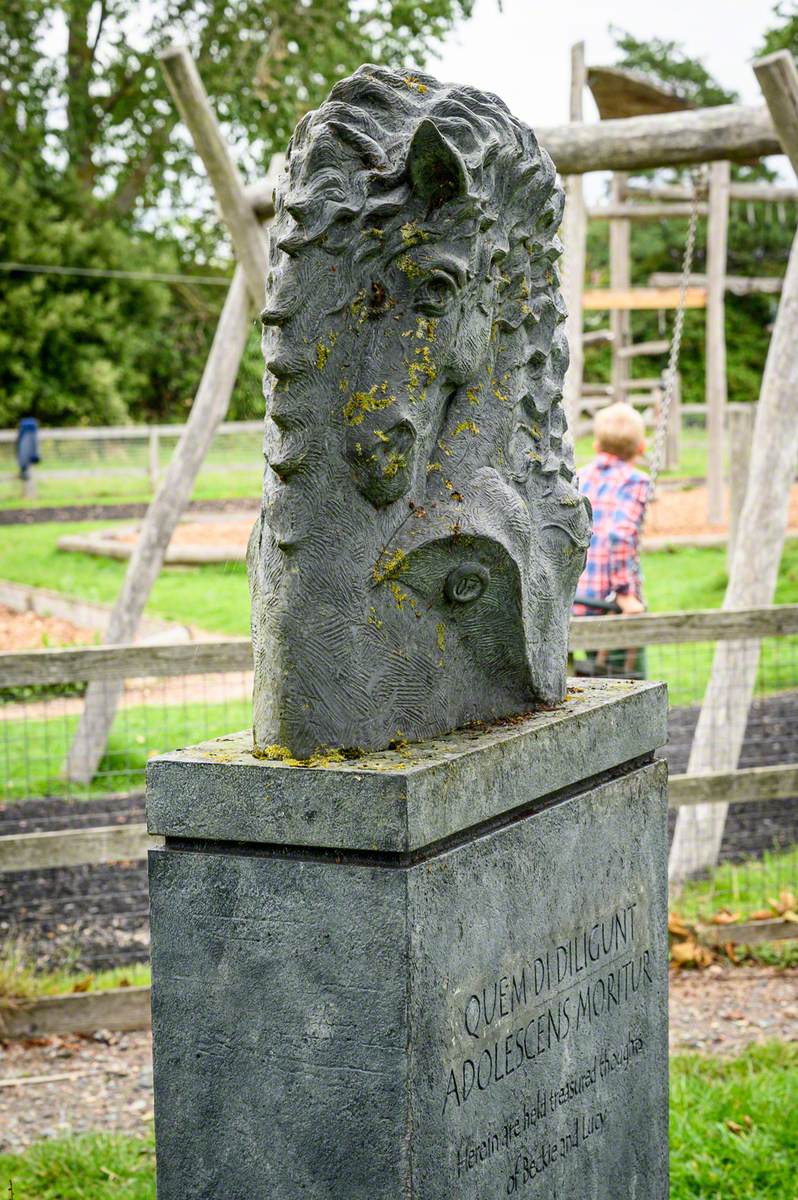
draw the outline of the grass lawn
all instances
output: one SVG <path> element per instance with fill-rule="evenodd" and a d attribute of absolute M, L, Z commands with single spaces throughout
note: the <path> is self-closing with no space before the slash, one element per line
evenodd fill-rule
<path fill-rule="evenodd" d="M 798 1147 L 793 1123 L 798 1106 L 798 1046 L 775 1044 L 750 1049 L 732 1061 L 686 1054 L 671 1059 L 671 1200 L 795 1200 L 798 1174 Z M 0 1193 L 16 1200 L 155 1200 L 153 1139 L 94 1134 L 38 1143 L 22 1155 L 0 1155 Z"/>
<path fill-rule="evenodd" d="M 85 973 L 79 974 L 64 967 L 58 970 L 44 971 L 39 972 L 33 969 L 25 952 L 25 943 L 21 939 L 0 945 L 0 1013 L 3 1000 L 10 998 L 17 1000 L 76 992 L 109 990 L 124 987 L 150 986 L 151 976 L 149 964 L 133 964 L 90 974 Z"/>
<path fill-rule="evenodd" d="M 769 898 L 777 899 L 783 890 L 794 891 L 798 877 L 798 844 L 782 850 L 765 852 L 762 858 L 735 864 L 726 862 L 719 865 L 708 878 L 688 881 L 672 906 L 688 922 L 706 921 L 721 908 L 726 908 L 738 915 L 740 920 L 748 920 L 753 913 L 763 911 Z M 798 950 L 798 941 L 793 945 Z"/>
<path fill-rule="evenodd" d="M 251 706 L 248 699 L 205 704 L 195 699 L 191 704 L 149 705 L 118 711 L 105 753 L 92 783 L 86 786 L 69 784 L 61 777 L 61 769 L 78 723 L 78 715 L 37 720 L 17 719 L 0 722 L 0 795 L 6 803 L 42 796 L 120 792 L 143 789 L 145 765 L 151 756 L 248 727 L 251 723 Z M 187 685 L 189 696 L 201 695 L 202 677 L 191 676 Z"/>
<path fill-rule="evenodd" d="M 106 522 L 95 523 L 48 523 L 40 525 L 4 527 L 0 539 L 0 579 L 49 588 L 90 601 L 112 604 L 118 595 L 127 567 L 126 562 L 57 550 L 59 537 L 108 526 Z M 148 615 L 197 625 L 224 636 L 241 636 L 249 633 L 249 596 L 244 563 L 206 564 L 200 567 L 169 566 L 163 569 L 154 587 L 146 611 Z"/>

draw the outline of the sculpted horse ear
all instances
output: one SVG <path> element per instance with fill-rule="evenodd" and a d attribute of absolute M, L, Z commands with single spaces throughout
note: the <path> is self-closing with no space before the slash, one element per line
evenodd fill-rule
<path fill-rule="evenodd" d="M 416 127 L 409 147 L 406 166 L 413 191 L 431 207 L 436 207 L 455 197 L 465 195 L 467 190 L 467 182 L 465 165 L 458 151 L 448 142 L 434 122 L 425 118 Z"/>

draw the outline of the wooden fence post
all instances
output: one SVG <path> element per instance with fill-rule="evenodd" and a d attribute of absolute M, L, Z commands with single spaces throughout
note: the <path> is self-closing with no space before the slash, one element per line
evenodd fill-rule
<path fill-rule="evenodd" d="M 150 505 L 137 542 L 130 559 L 122 588 L 112 611 L 104 640 L 108 644 L 132 642 L 153 585 L 158 577 L 169 542 L 190 497 L 197 476 L 219 424 L 226 414 L 250 328 L 250 300 L 247 282 L 242 266 L 237 266 L 187 423 L 156 495 Z M 104 752 L 123 687 L 121 681 L 99 681 L 88 684 L 82 715 L 68 755 L 65 772 L 72 781 L 86 783 L 92 779 Z"/>
<path fill-rule="evenodd" d="M 705 389 L 707 413 L 708 470 L 708 520 L 710 524 L 722 524 L 724 517 L 724 471 L 723 467 L 725 411 L 727 396 L 725 327 L 725 286 L 729 208 L 730 164 L 726 162 L 714 162 L 710 168 L 709 195 L 709 212 L 707 230 L 707 284 Z"/>
<path fill-rule="evenodd" d="M 630 254 L 630 222 L 627 218 L 610 220 L 609 225 L 609 258 L 610 288 L 614 290 L 629 290 L 631 283 Z M 625 400 L 625 385 L 629 377 L 629 359 L 619 353 L 630 342 L 630 312 L 618 309 L 610 312 L 610 327 L 612 334 L 612 375 L 613 401 Z M 612 178 L 611 191 L 611 205 L 623 204 L 627 183 L 627 175 L 617 172 Z"/>
<path fill-rule="evenodd" d="M 568 313 L 566 332 L 570 353 L 570 360 L 564 383 L 564 409 L 572 437 L 576 441 L 584 367 L 582 294 L 584 287 L 587 223 L 587 215 L 582 175 L 565 177 L 566 201 L 563 232 L 564 250 L 562 270 L 563 286 Z M 571 48 L 570 121 L 582 121 L 584 88 L 586 83 L 585 44 L 581 41 Z"/>
<path fill-rule="evenodd" d="M 682 393 L 681 374 L 676 372 L 673 384 L 673 391 L 666 432 L 664 466 L 666 470 L 675 470 L 679 464 L 681 453 L 682 414 L 681 408 L 682 402 Z"/>
<path fill-rule="evenodd" d="M 747 489 L 741 511 L 723 608 L 731 609 L 772 603 L 786 532 L 790 492 L 798 457 L 798 305 L 798 235 L 795 235 L 770 344 L 756 416 Z M 729 770 L 737 767 L 759 663 L 759 641 L 751 639 L 718 645 L 690 753 L 688 774 L 703 774 L 713 770 Z M 725 826 L 726 805 L 699 805 L 679 812 L 670 855 L 669 876 L 677 884 L 693 873 L 716 865 Z M 773 121 L 794 168 L 798 171 L 798 71 L 788 50 L 755 62 L 754 69 L 770 109 Z"/>
<path fill-rule="evenodd" d="M 159 435 L 157 427 L 152 426 L 149 431 L 148 454 L 148 474 L 151 487 L 154 492 L 157 488 L 160 470 L 159 459 Z"/>
<path fill-rule="evenodd" d="M 756 414 L 756 404 L 736 404 L 727 407 L 727 424 L 729 439 L 729 509 L 727 555 L 728 566 L 730 567 L 748 480 Z"/>

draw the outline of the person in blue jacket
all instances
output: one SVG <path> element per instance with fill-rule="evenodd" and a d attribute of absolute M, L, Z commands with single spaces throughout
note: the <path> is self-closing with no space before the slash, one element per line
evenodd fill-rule
<path fill-rule="evenodd" d="M 30 467 L 40 461 L 38 445 L 38 437 L 39 421 L 33 417 L 23 417 L 19 423 L 16 444 L 16 456 L 21 480 L 25 481 L 29 479 Z"/>

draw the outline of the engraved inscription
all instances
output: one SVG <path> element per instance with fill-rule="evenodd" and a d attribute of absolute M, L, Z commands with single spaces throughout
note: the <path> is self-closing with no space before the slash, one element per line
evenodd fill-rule
<path fill-rule="evenodd" d="M 613 1105 L 624 1092 L 615 1084 L 647 1054 L 646 1030 L 636 1027 L 633 1004 L 654 982 L 654 965 L 646 925 L 636 901 L 630 901 L 576 932 L 548 945 L 499 977 L 459 993 L 460 1003 L 452 1018 L 454 1057 L 447 1062 L 441 1084 L 441 1115 L 479 1118 L 480 1097 L 524 1076 L 522 1103 L 516 1085 L 507 1094 L 518 1107 L 452 1146 L 452 1168 L 458 1180 L 484 1170 L 499 1169 L 506 1175 L 503 1190 L 509 1195 L 518 1194 L 571 1155 L 598 1142 L 612 1124 Z M 624 1024 L 628 1007 L 631 1024 L 619 1033 L 617 1013 Z M 584 1038 L 589 1030 L 589 1052 L 585 1053 Z"/>

